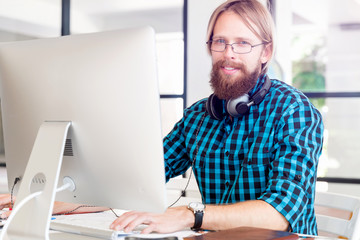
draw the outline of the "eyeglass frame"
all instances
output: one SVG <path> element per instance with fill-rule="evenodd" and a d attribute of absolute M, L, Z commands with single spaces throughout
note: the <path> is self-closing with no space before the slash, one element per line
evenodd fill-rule
<path fill-rule="evenodd" d="M 221 43 L 224 44 L 224 49 L 221 51 L 213 50 L 211 49 L 211 45 L 209 47 L 210 50 L 216 52 L 222 52 L 226 51 L 227 45 L 231 46 L 232 51 L 236 54 L 246 54 L 251 52 L 253 48 L 261 45 L 267 44 L 270 42 L 263 42 L 258 44 L 252 45 L 249 43 L 243 43 L 250 46 L 250 50 L 247 52 L 239 53 L 234 51 L 234 49 L 233 45 L 236 44 L 240 44 L 240 42 L 237 42 L 233 43 Z M 210 40 L 206 42 L 206 44 L 213 44 L 211 43 L 217 40 L 215 40 Z"/>

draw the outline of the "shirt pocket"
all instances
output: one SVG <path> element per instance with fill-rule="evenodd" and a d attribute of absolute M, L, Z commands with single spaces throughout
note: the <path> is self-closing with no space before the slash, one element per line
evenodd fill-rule
<path fill-rule="evenodd" d="M 271 162 L 271 153 L 268 148 L 264 147 L 266 148 L 260 148 L 256 151 L 248 152 L 250 153 L 245 153 L 244 156 L 243 166 L 260 166 L 269 165 Z"/>
<path fill-rule="evenodd" d="M 239 180 L 239 186 L 245 189 L 249 192 L 243 195 L 245 200 L 251 200 L 258 199 L 263 193 L 266 189 L 268 184 L 269 178 L 271 160 L 271 156 L 270 152 L 265 149 L 260 151 L 255 154 L 245 154 L 245 157 L 243 163 Z"/>

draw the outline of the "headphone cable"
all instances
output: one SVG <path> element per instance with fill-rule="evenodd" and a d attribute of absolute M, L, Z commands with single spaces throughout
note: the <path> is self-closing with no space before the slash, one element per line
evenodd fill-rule
<path fill-rule="evenodd" d="M 198 154 L 199 149 L 198 138 L 198 134 L 202 125 L 206 114 L 204 113 L 200 121 L 199 126 L 196 131 L 195 138 L 195 146 L 196 144 L 195 151 L 196 151 L 194 155 L 193 162 L 192 160 L 190 175 L 188 179 L 185 187 L 183 191 L 182 189 L 180 196 L 170 205 L 167 207 L 169 208 L 176 204 L 181 198 L 183 196 L 185 196 L 187 188 L 188 188 L 192 175 L 192 174 L 194 167 L 195 161 Z"/>
<path fill-rule="evenodd" d="M 14 181 L 13 185 L 11 189 L 10 196 L 11 198 L 10 203 L 9 210 L 12 210 L 14 203 L 13 199 L 13 195 L 14 189 L 16 185 L 21 179 L 20 177 L 16 177 Z"/>

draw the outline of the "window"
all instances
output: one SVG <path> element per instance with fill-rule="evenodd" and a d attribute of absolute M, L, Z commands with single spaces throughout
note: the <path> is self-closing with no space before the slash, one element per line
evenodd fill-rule
<path fill-rule="evenodd" d="M 358 171 L 360 164 L 358 157 L 360 153 L 360 127 L 358 123 L 360 119 L 360 72 L 358 67 L 360 63 L 360 48 L 357 43 L 360 38 L 360 18 L 358 14 L 360 10 L 360 2 L 355 0 L 336 1 L 332 0 L 321 0 L 315 1 L 305 0 L 293 0 L 289 1 L 278 0 L 272 1 L 276 10 L 275 17 L 280 42 L 286 44 L 278 44 L 279 55 L 277 59 L 283 68 L 286 81 L 304 92 L 323 115 L 325 130 L 323 153 L 319 163 L 318 178 L 335 184 L 325 185 L 330 189 L 328 190 L 353 194 L 360 191 L 354 191 L 354 185 L 348 187 L 343 183 L 360 183 Z M 355 187 L 360 189 L 359 184 Z M 289 20 L 284 24 L 285 19 Z M 346 191 L 351 188 L 351 192 Z M 291 54 L 282 54 L 287 52 Z"/>

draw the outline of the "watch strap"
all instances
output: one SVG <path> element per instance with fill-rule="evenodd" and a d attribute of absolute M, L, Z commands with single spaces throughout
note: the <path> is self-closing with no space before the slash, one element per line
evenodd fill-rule
<path fill-rule="evenodd" d="M 197 211 L 194 213 L 195 219 L 194 226 L 190 229 L 194 231 L 199 231 L 201 228 L 202 223 L 203 219 L 204 212 L 202 211 Z"/>

